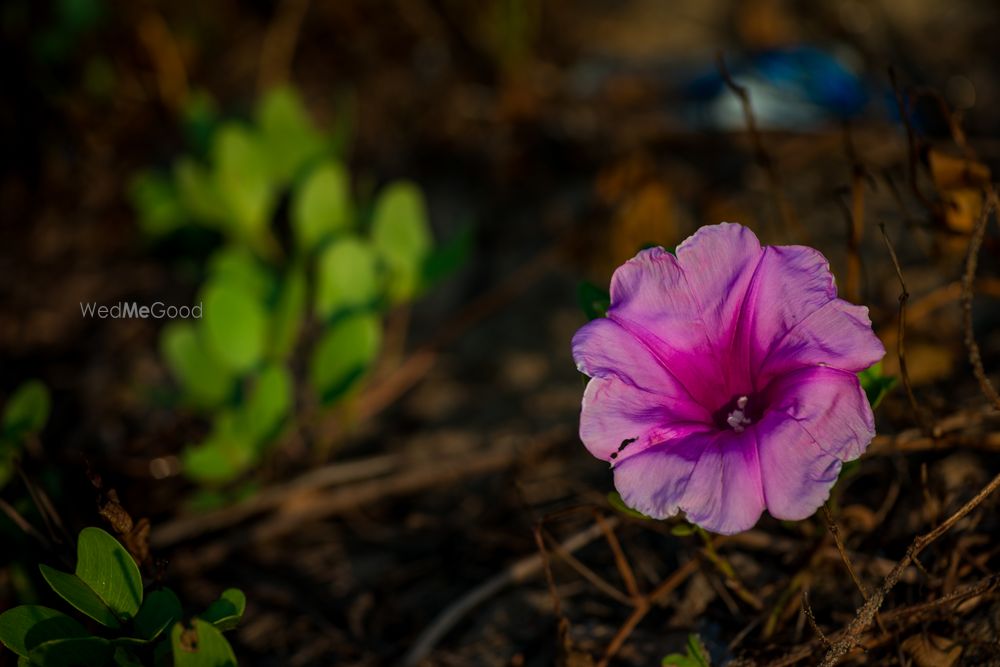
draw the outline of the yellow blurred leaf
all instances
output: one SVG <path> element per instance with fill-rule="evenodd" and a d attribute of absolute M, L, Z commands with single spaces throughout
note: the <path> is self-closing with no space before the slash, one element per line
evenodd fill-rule
<path fill-rule="evenodd" d="M 990 171 L 988 165 L 961 157 L 950 155 L 941 151 L 932 149 L 929 154 L 929 163 L 932 179 L 938 189 L 943 191 L 970 187 L 977 188 L 987 185 L 990 181 Z"/>
<path fill-rule="evenodd" d="M 979 190 L 968 188 L 963 188 L 942 192 L 942 198 L 946 204 L 945 213 L 946 224 L 952 229 L 959 232 L 970 233 L 980 215 L 983 203 L 983 193 Z"/>
<path fill-rule="evenodd" d="M 921 635 L 910 636 L 902 644 L 902 650 L 912 657 L 917 667 L 952 667 L 958 660 L 962 652 L 962 648 L 957 642 L 935 635 Z"/>
<path fill-rule="evenodd" d="M 614 214 L 611 229 L 610 247 L 615 265 L 619 265 L 634 256 L 642 247 L 650 245 L 673 246 L 677 238 L 673 199 L 669 191 L 664 185 L 654 182 L 649 182 L 636 191 L 619 205 Z"/>

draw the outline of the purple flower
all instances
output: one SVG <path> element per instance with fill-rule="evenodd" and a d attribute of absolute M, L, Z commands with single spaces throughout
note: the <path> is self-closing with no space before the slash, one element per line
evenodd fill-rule
<path fill-rule="evenodd" d="M 703 227 L 679 246 L 675 256 L 659 247 L 645 250 L 616 270 L 611 283 L 611 304 L 606 317 L 584 325 L 573 338 L 573 354 L 580 371 L 591 377 L 583 397 L 580 437 L 593 456 L 612 463 L 615 485 L 626 505 L 657 519 L 684 511 L 690 521 L 714 532 L 729 534 L 752 528 L 765 508 L 778 519 L 797 520 L 810 516 L 827 498 L 844 462 L 859 457 L 875 435 L 872 411 L 855 374 L 883 358 L 884 347 L 872 331 L 867 309 L 839 300 L 828 262 L 819 251 L 804 246 L 764 246 L 747 227 L 727 223 Z"/>

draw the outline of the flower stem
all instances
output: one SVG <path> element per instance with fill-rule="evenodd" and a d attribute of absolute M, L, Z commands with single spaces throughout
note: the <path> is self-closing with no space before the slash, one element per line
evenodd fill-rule
<path fill-rule="evenodd" d="M 695 524 L 694 528 L 704 543 L 703 553 L 708 559 L 723 576 L 728 587 L 742 600 L 757 610 L 763 609 L 763 604 L 759 598 L 746 589 L 740 581 L 733 567 L 725 557 L 718 553 L 711 536 L 703 529 Z"/>

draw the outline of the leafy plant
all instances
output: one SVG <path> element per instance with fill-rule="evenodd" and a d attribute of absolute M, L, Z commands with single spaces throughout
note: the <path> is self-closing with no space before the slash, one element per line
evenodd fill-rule
<path fill-rule="evenodd" d="M 50 408 L 50 396 L 44 384 L 36 380 L 31 380 L 18 387 L 5 406 L 0 423 L 0 489 L 6 484 L 14 473 L 16 460 L 26 440 L 41 431 L 47 421 Z"/>
<path fill-rule="evenodd" d="M 697 634 L 689 634 L 685 654 L 674 653 L 664 657 L 661 663 L 663 667 L 711 667 L 710 657 L 702 642 Z"/>
<path fill-rule="evenodd" d="M 155 239 L 190 229 L 208 230 L 224 239 L 224 244 L 208 261 L 205 281 L 198 296 L 202 319 L 170 322 L 161 335 L 162 356 L 179 384 L 185 403 L 212 419 L 208 437 L 184 451 L 184 470 L 189 477 L 206 484 L 225 484 L 253 468 L 290 419 L 304 391 L 309 392 L 326 407 L 355 392 L 378 357 L 382 336 L 382 315 L 387 308 L 413 299 L 465 256 L 467 237 L 435 249 L 423 194 L 415 184 L 402 181 L 387 184 L 370 199 L 353 196 L 349 171 L 335 153 L 338 140 L 315 129 L 294 90 L 282 87 L 263 97 L 250 123 L 231 121 L 211 122 L 207 112 L 201 114 L 201 134 L 213 126 L 205 160 L 180 156 L 169 173 L 144 172 L 133 183 L 132 196 L 143 229 Z M 300 391 L 291 372 L 293 360 L 301 355 L 306 359 L 308 384 Z M 286 211 L 289 240 L 279 239 Z"/>
<path fill-rule="evenodd" d="M 99 528 L 89 527 L 79 533 L 76 569 L 69 573 L 41 564 L 39 569 L 49 586 L 72 607 L 101 626 L 100 634 L 93 633 L 71 615 L 40 605 L 22 605 L 0 614 L 0 643 L 18 655 L 18 666 L 59 667 L 84 664 L 89 667 L 146 665 L 184 667 L 236 667 L 236 658 L 222 632 L 235 628 L 244 613 L 245 597 L 238 589 L 228 589 L 201 614 L 186 623 L 179 598 L 166 587 L 144 593 L 140 571 L 132 557 L 114 537 Z"/>
<path fill-rule="evenodd" d="M 857 374 L 862 387 L 873 410 L 878 406 L 885 397 L 897 384 L 898 378 L 894 376 L 885 375 L 883 371 L 882 362 L 880 361 Z"/>

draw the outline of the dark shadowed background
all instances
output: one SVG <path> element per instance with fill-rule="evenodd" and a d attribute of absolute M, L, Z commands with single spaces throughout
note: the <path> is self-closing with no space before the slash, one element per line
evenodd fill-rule
<path fill-rule="evenodd" d="M 3 98 L 0 114 L 0 398 L 36 377 L 52 391 L 52 414 L 0 496 L 43 533 L 47 530 L 25 480 L 44 489 L 71 535 L 88 524 L 113 529 L 98 511 L 114 488 L 123 510 L 152 524 L 144 575 L 169 585 L 195 610 L 236 585 L 249 599 L 243 622 L 229 636 L 244 665 L 653 666 L 697 635 L 715 664 L 818 664 L 828 634 L 835 640 L 912 542 L 967 502 L 999 469 L 1000 419 L 973 374 L 965 339 L 974 335 L 989 379 L 1000 369 L 1000 247 L 995 220 L 987 222 L 974 289 L 972 328 L 963 325 L 960 280 L 1000 150 L 1000 5 L 994 2 L 864 1 L 572 0 L 221 1 L 9 0 L 0 9 Z M 888 352 L 882 372 L 899 378 L 899 284 L 879 224 L 897 251 L 908 290 L 905 349 L 913 402 L 900 382 L 877 408 L 878 438 L 836 485 L 829 509 L 865 594 L 852 581 L 823 513 L 794 525 L 765 516 L 755 529 L 706 550 L 697 536 L 631 516 L 610 505 L 611 473 L 585 451 L 576 434 L 584 378 L 574 368 L 568 341 L 607 286 L 612 270 L 648 243 L 672 248 L 702 224 L 742 221 L 766 243 L 813 244 L 829 257 L 842 297 L 867 305 Z M 162 320 L 84 318 L 80 302 L 194 304 L 225 232 L 183 229 L 150 234 L 135 183 L 144 174 L 167 174 L 182 155 L 203 159 L 223 122 L 252 122 L 261 100 L 275 89 L 295 92 L 315 129 L 331 139 L 364 221 L 384 186 L 403 179 L 420 186 L 436 246 L 452 248 L 439 273 L 411 298 L 379 305 L 380 350 L 348 393 L 326 408 L 309 392 L 310 356 L 292 355 L 293 403 L 266 453 L 222 483 L 192 480 L 184 452 L 211 432 L 212 416 L 178 398 L 177 379 L 161 353 Z M 905 569 L 883 605 L 881 624 L 863 631 L 847 663 L 926 666 L 999 664 L 997 498 L 988 498 Z M 0 517 L 0 610 L 31 600 L 57 605 L 34 566 L 75 553 L 57 531 L 46 547 L 4 515 Z M 295 188 L 277 190 L 267 222 L 275 244 L 261 254 L 276 266 L 292 255 Z M 304 335 L 319 338 L 323 325 L 307 314 Z M 640 595 L 630 598 L 625 559 Z"/>

